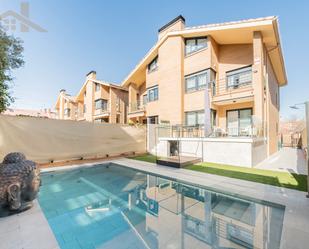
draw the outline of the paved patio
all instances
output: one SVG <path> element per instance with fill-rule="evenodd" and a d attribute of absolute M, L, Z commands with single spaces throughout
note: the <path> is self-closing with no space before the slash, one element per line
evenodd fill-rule
<path fill-rule="evenodd" d="M 282 232 L 280 249 L 304 249 L 309 243 L 309 199 L 305 197 L 306 193 L 294 190 L 256 183 L 214 175 L 181 169 L 170 168 L 150 163 L 123 158 L 109 161 L 111 162 L 135 169 L 149 173 L 170 177 L 184 182 L 193 183 L 200 186 L 227 192 L 241 197 L 258 199 L 267 201 L 285 206 L 285 211 Z M 34 208 L 24 213 L 8 217 L 0 220 L 0 239 L 1 241 L 0 248 L 33 248 L 48 249 L 59 248 L 50 228 L 37 202 L 35 202 Z M 72 168 L 89 167 L 100 163 L 100 162 L 72 166 Z M 66 167 L 48 168 L 42 171 L 51 171 L 64 169 L 68 169 L 67 165 Z M 108 162 L 103 161 L 104 164 Z"/>
<path fill-rule="evenodd" d="M 36 199 L 34 205 L 31 209 L 19 214 L 13 215 L 8 217 L 0 218 L 0 249 L 58 249 L 59 247 L 55 237 L 42 211 Z"/>
<path fill-rule="evenodd" d="M 299 174 L 308 174 L 307 165 L 306 161 L 305 156 L 302 150 L 294 148 L 286 147 L 282 148 L 282 149 L 265 160 L 257 165 L 255 168 L 274 170 L 282 171 Z"/>

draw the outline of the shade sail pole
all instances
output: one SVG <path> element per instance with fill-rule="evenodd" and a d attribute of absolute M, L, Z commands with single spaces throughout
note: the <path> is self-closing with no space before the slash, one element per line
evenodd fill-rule
<path fill-rule="evenodd" d="M 210 101 L 208 87 L 209 82 L 206 86 L 204 96 L 204 107 L 205 105 L 204 112 L 204 136 L 207 137 L 211 134 L 211 123 L 210 106 Z"/>

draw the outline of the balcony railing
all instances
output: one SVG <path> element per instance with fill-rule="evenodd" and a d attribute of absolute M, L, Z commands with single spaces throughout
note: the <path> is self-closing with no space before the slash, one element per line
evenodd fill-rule
<path fill-rule="evenodd" d="M 229 128 L 225 129 L 218 127 L 212 127 L 209 135 L 205 136 L 205 126 L 179 126 L 181 125 L 173 126 L 159 126 L 157 133 L 158 137 L 179 138 L 202 138 L 206 137 L 213 138 L 227 137 L 248 138 L 252 138 L 263 137 L 263 130 L 262 126 L 255 125 L 251 124 L 243 127 Z"/>
<path fill-rule="evenodd" d="M 95 115 L 106 114 L 108 114 L 110 111 L 108 107 L 104 107 L 104 108 L 95 109 Z"/>
<path fill-rule="evenodd" d="M 145 104 L 143 102 L 137 101 L 138 102 L 133 102 L 129 104 L 129 112 L 144 111 L 145 109 Z"/>
<path fill-rule="evenodd" d="M 211 93 L 212 91 L 212 96 L 216 96 L 226 94 L 243 88 L 247 88 L 252 86 L 252 73 L 251 71 L 247 71 L 228 76 L 224 79 L 222 79 L 218 81 L 214 81 L 210 83 Z"/>

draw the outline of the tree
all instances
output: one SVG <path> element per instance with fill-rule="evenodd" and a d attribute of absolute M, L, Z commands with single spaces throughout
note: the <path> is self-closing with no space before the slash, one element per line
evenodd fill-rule
<path fill-rule="evenodd" d="M 13 79 L 11 75 L 13 70 L 23 66 L 24 62 L 23 57 L 23 51 L 22 40 L 13 36 L 7 34 L 0 25 L 0 113 L 6 110 L 9 105 L 15 101 L 10 90 Z"/>

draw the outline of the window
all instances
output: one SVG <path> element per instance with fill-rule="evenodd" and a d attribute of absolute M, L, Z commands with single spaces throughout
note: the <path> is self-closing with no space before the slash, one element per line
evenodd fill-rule
<path fill-rule="evenodd" d="M 186 92 L 191 92 L 200 90 L 206 88 L 208 81 L 208 74 L 209 70 L 208 70 L 201 72 L 188 76 L 185 77 L 185 86 Z"/>
<path fill-rule="evenodd" d="M 108 123 L 109 121 L 109 119 L 107 118 L 98 118 L 100 119 L 96 119 L 95 118 L 94 123 Z"/>
<path fill-rule="evenodd" d="M 149 73 L 156 70 L 158 67 L 158 63 L 157 65 L 158 59 L 158 55 L 156 58 L 151 61 L 148 65 L 148 73 Z"/>
<path fill-rule="evenodd" d="M 227 111 L 227 129 L 228 135 L 233 136 L 248 136 L 251 134 L 252 122 L 252 109 L 250 108 L 248 109 L 241 109 L 231 110 Z"/>
<path fill-rule="evenodd" d="M 66 108 L 65 110 L 64 108 L 64 115 L 69 117 L 70 115 L 70 110 L 71 112 L 70 108 Z"/>
<path fill-rule="evenodd" d="M 147 101 L 147 94 L 143 95 L 143 105 L 146 105 Z"/>
<path fill-rule="evenodd" d="M 158 100 L 158 87 L 156 87 L 158 86 L 154 87 L 150 89 L 148 89 L 148 94 L 147 92 L 148 98 L 148 102 L 150 102 Z"/>
<path fill-rule="evenodd" d="M 100 90 L 100 84 L 99 83 L 95 83 L 95 90 L 96 92 Z"/>
<path fill-rule="evenodd" d="M 237 88 L 242 85 L 250 84 L 252 80 L 252 70 L 250 65 L 249 67 L 247 67 L 231 71 L 230 71 L 226 73 L 227 79 L 227 88 Z"/>
<path fill-rule="evenodd" d="M 119 96 L 117 96 L 116 101 L 116 110 L 119 111 L 120 111 L 120 109 L 121 105 Z"/>
<path fill-rule="evenodd" d="M 216 123 L 217 115 L 217 111 L 213 109 L 211 109 L 211 126 L 214 127 L 215 127 L 217 122 Z"/>
<path fill-rule="evenodd" d="M 101 99 L 99 99 L 95 101 L 95 108 L 96 110 L 100 109 L 103 110 L 107 110 L 107 100 Z"/>
<path fill-rule="evenodd" d="M 185 42 L 185 54 L 187 55 L 200 50 L 207 47 L 207 37 L 201 37 L 199 38 L 194 38 L 186 39 Z"/>
<path fill-rule="evenodd" d="M 147 123 L 152 124 L 158 124 L 159 122 L 158 123 L 159 117 L 157 116 L 150 116 L 148 117 L 147 118 Z"/>
<path fill-rule="evenodd" d="M 87 93 L 85 90 L 84 95 L 85 98 L 87 94 Z"/>
<path fill-rule="evenodd" d="M 204 123 L 204 112 L 205 114 L 204 110 L 199 111 L 187 112 L 186 113 L 186 125 L 188 126 L 192 126 L 203 125 Z"/>
<path fill-rule="evenodd" d="M 83 107 L 83 113 L 86 113 L 86 104 L 84 104 Z"/>

